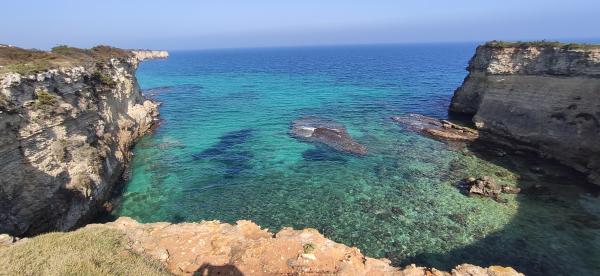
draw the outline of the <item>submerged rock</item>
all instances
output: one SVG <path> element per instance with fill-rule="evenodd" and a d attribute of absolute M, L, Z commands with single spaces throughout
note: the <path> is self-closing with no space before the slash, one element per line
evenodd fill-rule
<path fill-rule="evenodd" d="M 517 187 L 507 186 L 506 185 L 502 187 L 502 191 L 503 193 L 512 194 L 517 194 L 521 192 L 521 189 Z"/>
<path fill-rule="evenodd" d="M 504 185 L 498 184 L 493 178 L 485 176 L 478 178 L 470 177 L 464 180 L 458 187 L 470 195 L 476 195 L 493 198 L 497 201 L 500 201 L 499 197 L 501 193 L 512 194 L 516 194 L 521 192 L 521 188 L 513 187 L 508 185 Z"/>
<path fill-rule="evenodd" d="M 211 147 L 199 153 L 192 154 L 193 160 L 210 160 L 221 163 L 224 167 L 224 173 L 226 177 L 229 177 L 237 175 L 244 171 L 252 168 L 251 161 L 254 154 L 243 145 L 252 137 L 254 130 L 252 129 L 243 129 L 235 131 L 227 132 L 219 138 L 219 142 Z"/>
<path fill-rule="evenodd" d="M 339 151 L 359 155 L 366 155 L 368 151 L 366 147 L 353 140 L 343 125 L 329 120 L 311 116 L 299 119 L 292 122 L 290 133 L 293 137 L 311 142 L 321 143 Z"/>
<path fill-rule="evenodd" d="M 471 194 L 475 194 L 487 197 L 497 198 L 502 192 L 502 186 L 497 183 L 491 178 L 484 176 L 484 177 L 477 179 L 474 181 L 469 182 L 470 187 L 468 192 Z"/>
<path fill-rule="evenodd" d="M 479 138 L 479 134 L 476 130 L 455 124 L 446 120 L 441 120 L 418 114 L 410 114 L 403 116 L 393 116 L 392 120 L 406 126 L 407 129 L 413 131 L 418 132 L 431 137 L 442 140 L 459 141 L 473 141 Z"/>
<path fill-rule="evenodd" d="M 338 152 L 325 146 L 320 146 L 314 149 L 309 149 L 305 150 L 302 154 L 303 159 L 309 161 L 323 161 L 344 162 L 348 161 Z"/>

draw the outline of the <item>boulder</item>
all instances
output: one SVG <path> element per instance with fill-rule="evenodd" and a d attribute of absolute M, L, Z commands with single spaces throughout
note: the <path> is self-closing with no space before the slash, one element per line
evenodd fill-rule
<path fill-rule="evenodd" d="M 517 194 L 521 192 L 521 188 L 498 184 L 492 177 L 485 176 L 478 178 L 470 177 L 463 180 L 459 187 L 462 190 L 470 195 L 476 195 L 493 198 L 497 201 L 500 201 L 499 197 L 501 193 L 510 194 Z"/>
<path fill-rule="evenodd" d="M 479 138 L 479 134 L 476 130 L 458 125 L 446 120 L 441 120 L 418 114 L 410 114 L 402 116 L 393 116 L 391 119 L 405 126 L 408 130 L 417 132 L 439 140 L 460 141 L 473 141 Z"/>
<path fill-rule="evenodd" d="M 477 179 L 473 182 L 469 183 L 470 184 L 469 193 L 471 194 L 475 194 L 487 197 L 496 198 L 502 193 L 502 186 L 497 183 L 491 177 L 484 176 L 484 177 Z"/>
<path fill-rule="evenodd" d="M 301 140 L 323 144 L 332 148 L 338 151 L 359 155 L 366 155 L 368 151 L 366 147 L 353 140 L 344 126 L 336 122 L 312 116 L 310 117 L 306 117 L 293 121 L 291 126 L 290 135 Z"/>

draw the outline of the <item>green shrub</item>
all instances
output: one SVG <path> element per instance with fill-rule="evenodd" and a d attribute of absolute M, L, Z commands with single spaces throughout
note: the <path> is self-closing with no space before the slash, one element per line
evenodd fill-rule
<path fill-rule="evenodd" d="M 56 97 L 53 95 L 45 91 L 40 91 L 36 93 L 36 97 L 35 106 L 37 108 L 45 108 L 53 106 L 56 104 Z"/>
<path fill-rule="evenodd" d="M 109 76 L 105 74 L 104 74 L 100 71 L 95 71 L 92 75 L 92 80 L 96 82 L 107 86 L 112 87 L 116 86 L 116 81 L 115 81 Z"/>
<path fill-rule="evenodd" d="M 94 58 L 98 60 L 106 60 L 112 58 L 126 58 L 134 56 L 131 52 L 127 51 L 117 48 L 109 46 L 103 45 L 100 45 L 93 47 L 89 50 Z"/>
<path fill-rule="evenodd" d="M 122 59 L 134 56 L 128 51 L 108 46 L 97 46 L 90 49 L 82 49 L 61 45 L 47 52 L 34 49 L 24 49 L 16 47 L 10 47 L 4 46 L 0 47 L 0 73 L 13 72 L 25 75 L 45 71 L 53 68 L 75 66 L 89 66 L 95 63 L 105 63 L 112 58 Z"/>
<path fill-rule="evenodd" d="M 303 245 L 303 253 L 306 254 L 311 254 L 313 253 L 315 249 L 315 245 L 311 244 L 313 243 L 308 243 Z"/>
<path fill-rule="evenodd" d="M 92 61 L 93 59 L 91 55 L 91 51 L 90 50 L 71 47 L 64 45 L 59 45 L 61 46 L 52 47 L 51 52 L 58 55 L 80 61 Z"/>

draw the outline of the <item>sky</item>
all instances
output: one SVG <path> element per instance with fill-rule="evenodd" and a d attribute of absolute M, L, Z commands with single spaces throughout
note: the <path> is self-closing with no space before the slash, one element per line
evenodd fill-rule
<path fill-rule="evenodd" d="M 585 42 L 600 42 L 600 0 L 415 0 L 411 1 L 393 0 L 309 0 L 295 1 L 273 0 L 223 0 L 217 1 L 167 0 L 105 0 L 101 1 L 75 0 L 19 0 L 2 3 L 3 12 L 0 18 L 0 42 L 26 48 L 48 49 L 57 45 L 69 45 L 83 47 L 105 44 L 123 48 L 138 48 L 174 50 L 182 49 L 231 48 L 354 44 L 465 42 L 495 40 L 557 40 Z"/>

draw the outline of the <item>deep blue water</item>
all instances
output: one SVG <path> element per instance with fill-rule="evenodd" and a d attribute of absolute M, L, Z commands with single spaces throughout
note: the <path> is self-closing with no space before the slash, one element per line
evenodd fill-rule
<path fill-rule="evenodd" d="M 583 188 L 569 185 L 580 180 L 531 175 L 527 172 L 528 160 L 495 159 L 472 153 L 469 149 L 453 150 L 444 144 L 406 131 L 390 120 L 390 116 L 414 112 L 441 118 L 447 117 L 447 108 L 453 92 L 466 76 L 465 68 L 476 44 L 428 44 L 420 45 L 357 46 L 189 51 L 173 52 L 168 60 L 144 62 L 136 75 L 145 94 L 161 102 L 161 125 L 155 133 L 144 138 L 136 145 L 131 175 L 115 214 L 133 217 L 144 222 L 219 220 L 232 223 L 240 219 L 249 219 L 274 232 L 285 226 L 316 228 L 333 240 L 358 247 L 369 256 L 390 258 L 397 266 L 415 262 L 447 269 L 463 262 L 512 265 L 531 274 L 568 271 L 599 272 L 600 242 L 598 197 Z M 345 125 L 352 137 L 369 149 L 369 155 L 362 157 L 349 155 L 294 139 L 288 134 L 291 121 L 308 115 L 322 117 Z M 507 204 L 463 195 L 452 185 L 466 176 L 492 175 L 500 181 L 512 185 L 545 184 L 549 192 L 540 196 L 506 195 Z"/>

